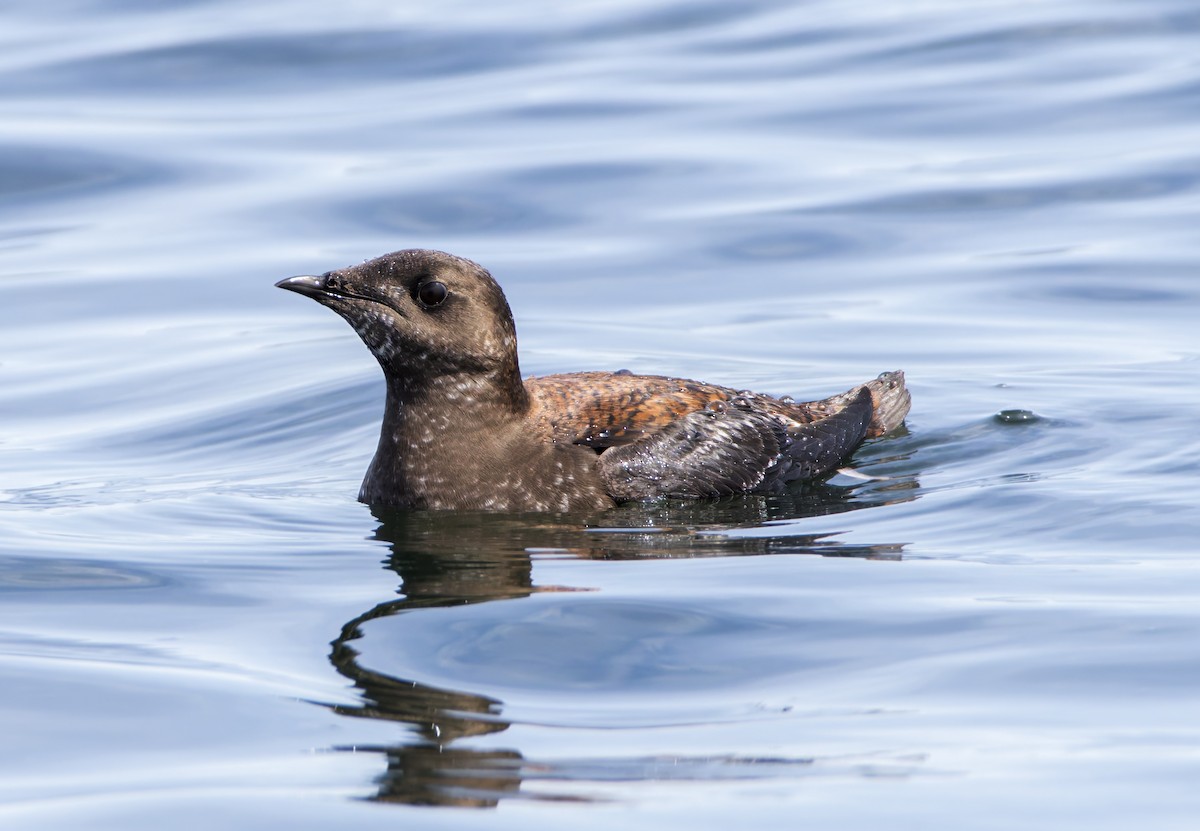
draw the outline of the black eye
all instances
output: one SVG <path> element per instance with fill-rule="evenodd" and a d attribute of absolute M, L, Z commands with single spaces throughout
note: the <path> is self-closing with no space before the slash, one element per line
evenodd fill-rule
<path fill-rule="evenodd" d="M 417 289 L 416 296 L 419 302 L 427 308 L 435 307 L 443 303 L 448 295 L 448 291 L 444 283 L 433 281 L 422 283 Z"/>

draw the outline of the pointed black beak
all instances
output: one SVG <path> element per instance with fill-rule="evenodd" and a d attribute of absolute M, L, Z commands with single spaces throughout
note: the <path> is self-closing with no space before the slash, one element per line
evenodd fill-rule
<path fill-rule="evenodd" d="M 310 297 L 319 298 L 328 295 L 325 276 L 300 275 L 283 279 L 275 283 L 276 287 L 286 289 Z"/>

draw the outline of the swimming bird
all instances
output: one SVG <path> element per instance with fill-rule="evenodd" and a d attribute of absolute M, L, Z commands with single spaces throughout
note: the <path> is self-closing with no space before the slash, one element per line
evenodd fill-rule
<path fill-rule="evenodd" d="M 900 426 L 911 404 L 902 371 L 889 372 L 837 396 L 805 403 L 680 378 L 599 371 L 521 378 L 514 321 L 503 291 L 485 268 L 469 260 L 434 250 L 412 249 L 391 253 L 349 268 L 282 279 L 276 286 L 308 296 L 341 315 L 355 330 L 381 365 L 386 381 L 386 402 L 378 447 L 362 484 L 358 499 L 375 507 L 554 512 L 606 510 L 621 502 L 666 497 L 701 498 L 735 494 L 780 492 L 790 483 L 824 478 L 834 472 L 866 437 L 882 436 Z"/>

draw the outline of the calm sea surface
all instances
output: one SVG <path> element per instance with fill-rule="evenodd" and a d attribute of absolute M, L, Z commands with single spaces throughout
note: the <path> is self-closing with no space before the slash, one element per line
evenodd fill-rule
<path fill-rule="evenodd" d="M 5 829 L 478 828 L 1195 829 L 1200 816 L 1200 15 L 1195 0 L 683 2 L 175 2 L 71 0 L 0 11 L 0 823 Z M 507 290 L 517 318 L 525 373 L 631 368 L 816 399 L 901 367 L 914 395 L 906 431 L 862 448 L 852 476 L 782 498 L 620 507 L 603 517 L 377 514 L 354 500 L 375 440 L 384 392 L 376 363 L 337 316 L 271 284 L 407 247 L 442 248 L 487 264 Z"/>

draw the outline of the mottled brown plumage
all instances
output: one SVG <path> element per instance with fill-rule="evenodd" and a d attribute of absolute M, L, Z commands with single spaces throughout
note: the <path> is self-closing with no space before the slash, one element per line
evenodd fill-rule
<path fill-rule="evenodd" d="M 383 367 L 388 393 L 379 445 L 359 497 L 370 504 L 415 508 L 556 511 L 603 509 L 629 499 L 714 496 L 742 492 L 775 492 L 794 482 L 827 476 L 867 437 L 884 435 L 901 424 L 910 404 L 902 372 L 891 372 L 832 398 L 804 403 L 683 379 L 616 372 L 588 372 L 520 379 L 515 331 L 504 293 L 482 266 L 442 252 L 409 249 L 352 268 L 280 281 L 279 286 L 310 296 L 343 316 L 356 330 Z"/>
<path fill-rule="evenodd" d="M 524 378 L 524 384 L 532 399 L 531 418 L 548 428 L 557 440 L 579 442 L 594 447 L 617 446 L 643 437 L 692 412 L 705 409 L 714 403 L 742 399 L 752 401 L 756 407 L 779 418 L 805 424 L 827 417 L 841 410 L 848 402 L 846 393 L 821 401 L 796 403 L 750 392 L 686 379 L 621 372 L 590 371 Z M 901 399 L 907 404 L 902 372 L 890 373 L 864 386 L 871 392 L 873 400 L 873 419 L 867 431 L 868 437 L 879 437 L 900 425 L 906 412 L 899 412 Z"/>

